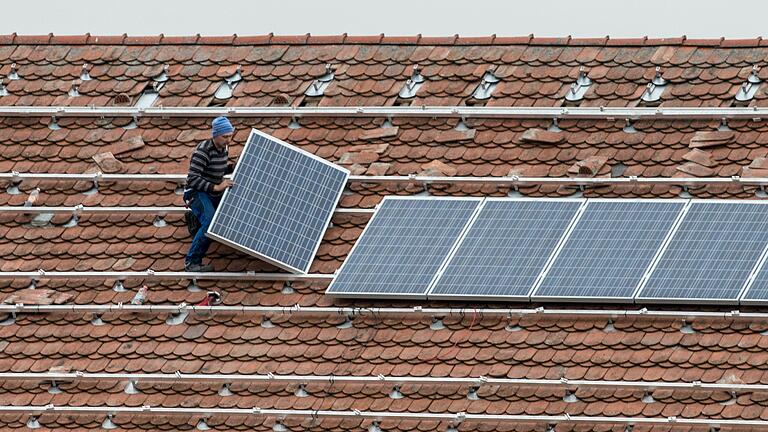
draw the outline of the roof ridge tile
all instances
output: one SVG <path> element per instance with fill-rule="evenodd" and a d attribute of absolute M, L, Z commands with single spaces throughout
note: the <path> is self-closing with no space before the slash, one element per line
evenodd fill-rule
<path fill-rule="evenodd" d="M 455 35 L 451 37 L 422 37 L 419 42 L 420 45 L 454 45 L 457 39 L 458 39 L 458 35 Z"/>
<path fill-rule="evenodd" d="M 120 35 L 98 36 L 91 35 L 87 42 L 90 46 L 92 44 L 101 45 L 123 45 L 126 38 L 128 34 L 124 34 Z M 54 36 L 54 40 L 59 36 Z"/>
<path fill-rule="evenodd" d="M 360 44 L 379 44 L 384 37 L 384 33 L 381 34 L 364 36 L 366 35 L 352 36 L 348 36 L 345 43 Z"/>
<path fill-rule="evenodd" d="M 14 37 L 12 44 L 23 45 L 41 45 L 50 44 L 53 36 L 52 32 L 46 35 L 18 35 L 15 33 L 13 33 Z M 77 44 L 81 44 L 85 42 L 78 41 Z"/>
<path fill-rule="evenodd" d="M 422 38 L 422 34 L 418 34 L 414 36 L 386 36 L 385 34 L 381 41 L 382 44 L 414 45 L 418 44 Z"/>
<path fill-rule="evenodd" d="M 324 35 L 314 36 L 310 34 L 306 42 L 308 44 L 331 44 L 333 45 L 344 44 L 347 37 L 347 33 L 344 33 L 340 35 Z"/>
<path fill-rule="evenodd" d="M 232 44 L 236 45 L 266 45 L 270 44 L 274 36 L 274 33 L 270 33 L 265 35 L 247 36 L 237 36 Z"/>
<path fill-rule="evenodd" d="M 725 39 L 726 38 L 722 37 L 718 39 L 690 39 L 686 38 L 685 45 L 692 45 L 705 47 L 709 46 L 713 46 L 715 47 L 720 46 Z"/>
<path fill-rule="evenodd" d="M 648 36 L 644 36 L 643 38 L 622 38 L 612 39 L 609 37 L 607 37 L 606 46 L 644 46 L 648 40 Z"/>
<path fill-rule="evenodd" d="M 723 47 L 759 47 L 762 40 L 762 37 L 758 37 L 751 39 L 722 39 L 720 46 Z"/>
<path fill-rule="evenodd" d="M 232 45 L 237 37 L 236 33 L 228 36 L 200 36 L 197 43 L 207 45 Z"/>
<path fill-rule="evenodd" d="M 511 37 L 499 37 L 495 38 L 494 43 L 497 45 L 525 45 L 529 44 L 532 39 L 535 37 L 531 34 L 527 36 Z"/>
<path fill-rule="evenodd" d="M 156 45 L 160 44 L 163 36 L 162 35 L 150 36 L 131 36 L 124 34 L 125 37 L 123 43 L 125 45 Z"/>
<path fill-rule="evenodd" d="M 456 45 L 492 45 L 497 35 L 493 34 L 494 35 L 479 37 L 461 37 L 457 34 L 454 43 Z"/>
<path fill-rule="evenodd" d="M 531 37 L 529 44 L 532 45 L 544 45 L 548 46 L 553 45 L 559 46 L 564 45 L 568 45 L 572 39 L 571 35 L 566 37 L 558 37 L 560 38 L 552 37 Z"/>
<path fill-rule="evenodd" d="M 161 43 L 164 45 L 192 45 L 197 44 L 201 37 L 198 33 L 197 35 L 181 36 L 163 36 Z"/>

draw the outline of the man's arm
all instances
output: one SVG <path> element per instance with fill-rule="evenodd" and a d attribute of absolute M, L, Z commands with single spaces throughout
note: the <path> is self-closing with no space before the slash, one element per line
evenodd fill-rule
<path fill-rule="evenodd" d="M 208 181 L 203 177 L 203 173 L 206 171 L 210 161 L 208 155 L 202 150 L 202 146 L 198 146 L 191 156 L 190 165 L 187 181 L 187 186 L 192 189 L 208 192 L 214 192 L 214 184 Z"/>

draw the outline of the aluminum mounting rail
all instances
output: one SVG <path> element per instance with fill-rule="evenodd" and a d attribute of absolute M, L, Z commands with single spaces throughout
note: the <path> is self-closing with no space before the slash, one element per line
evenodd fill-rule
<path fill-rule="evenodd" d="M 373 176 L 353 175 L 348 178 L 348 183 L 393 184 L 405 183 L 422 184 L 489 184 L 519 186 L 554 185 L 593 186 L 627 185 L 626 184 L 696 186 L 702 186 L 714 184 L 722 184 L 727 185 L 736 184 L 758 186 L 768 186 L 768 178 L 762 177 L 739 177 L 741 176 L 700 178 L 690 177 L 641 177 L 593 178 L 549 177 L 523 177 L 519 176 L 497 177 L 470 177 L 424 176 L 413 175 L 405 176 Z M 124 181 L 141 182 L 149 182 L 162 181 L 182 184 L 186 179 L 186 174 L 105 174 L 101 173 L 85 174 L 43 173 L 30 173 L 8 172 L 0 174 L 0 180 L 22 181 L 27 180 L 54 181 L 67 181 L 120 182 Z"/>
<path fill-rule="evenodd" d="M 460 118 L 583 119 L 745 119 L 757 120 L 768 117 L 768 107 L 494 107 L 443 106 L 395 107 L 369 106 L 347 107 L 154 107 L 150 108 L 91 106 L 0 106 L 0 117 L 116 117 L 139 118 L 143 117 L 178 118 L 208 118 L 223 115 L 239 118 L 257 117 L 302 118 L 321 117 L 366 118 L 384 117 L 391 118 Z"/>
<path fill-rule="evenodd" d="M 418 306 L 410 307 L 375 307 L 371 308 L 349 307 L 285 306 L 246 306 L 224 305 L 214 306 L 170 305 L 93 304 L 85 305 L 0 305 L 0 313 L 118 313 L 173 314 L 185 312 L 192 313 L 250 315 L 261 316 L 343 316 L 352 319 L 356 317 L 397 317 L 408 316 L 441 319 L 445 318 L 486 317 L 517 318 L 532 316 L 560 318 L 596 318 L 614 320 L 622 318 L 677 319 L 688 322 L 696 320 L 724 320 L 754 322 L 768 322 L 768 312 L 712 311 L 659 310 L 637 309 L 547 309 L 543 307 L 527 308 L 431 308 Z M 334 275 L 319 274 L 297 275 L 282 273 L 209 273 L 160 272 L 152 274 L 173 279 L 189 278 L 196 279 L 219 278 L 225 280 L 242 280 L 249 277 L 253 280 L 310 281 L 330 281 Z M 126 279 L 128 275 L 138 278 L 150 278 L 146 272 L 60 272 L 56 275 L 61 278 Z M 0 279 L 15 279 L 24 278 L 45 279 L 51 273 L 19 272 L 0 273 Z"/>
<path fill-rule="evenodd" d="M 582 424 L 586 425 L 605 424 L 678 426 L 734 427 L 768 428 L 768 421 L 760 420 L 665 417 L 573 416 L 568 414 L 554 415 L 502 415 L 459 413 L 425 413 L 351 410 L 344 411 L 318 410 L 297 410 L 263 409 L 256 407 L 250 409 L 232 408 L 196 408 L 143 406 L 139 407 L 79 406 L 56 406 L 52 404 L 43 406 L 0 406 L 0 414 L 30 414 L 34 415 L 49 414 L 90 415 L 98 414 L 107 416 L 107 420 L 127 414 L 133 417 L 142 416 L 165 415 L 208 418 L 215 415 L 238 417 L 275 418 L 278 422 L 288 418 L 309 419 L 319 421 L 326 419 L 344 419 L 369 420 L 375 422 L 394 420 L 429 421 L 447 422 L 456 425 L 462 423 L 542 423 L 553 425 L 560 424 Z"/>
<path fill-rule="evenodd" d="M 574 380 L 520 379 L 496 378 L 483 376 L 462 378 L 442 377 L 388 376 L 341 376 L 256 374 L 252 375 L 234 374 L 199 374 L 167 373 L 144 374 L 134 373 L 92 373 L 76 371 L 63 373 L 48 372 L 44 373 L 0 373 L 0 381 L 36 381 L 66 383 L 113 381 L 126 381 L 132 384 L 140 383 L 235 384 L 324 384 L 339 384 L 390 385 L 396 387 L 410 385 L 449 385 L 464 386 L 477 389 L 483 386 L 517 387 L 542 387 L 571 390 L 580 388 L 642 391 L 667 390 L 719 391 L 730 392 L 768 392 L 768 384 L 734 384 L 690 382 Z M 135 391 L 135 387 L 131 386 L 131 391 Z"/>
<path fill-rule="evenodd" d="M 121 213 L 138 214 L 184 214 L 189 209 L 183 206 L 169 207 L 117 207 L 85 206 L 79 205 L 74 207 L 68 206 L 34 206 L 30 207 L 20 206 L 0 206 L 0 213 L 44 214 L 117 214 Z M 342 208 L 336 208 L 333 213 L 337 215 L 352 214 L 373 214 L 376 209 Z"/>
<path fill-rule="evenodd" d="M 179 272 L 169 271 L 163 272 L 150 270 L 140 271 L 112 272 L 108 271 L 80 272 L 75 271 L 65 272 L 39 270 L 32 272 L 0 272 L 0 280 L 10 280 L 27 279 L 32 281 L 47 280 L 95 279 L 100 280 L 115 280 L 120 281 L 128 279 L 163 280 L 223 280 L 256 281 L 329 281 L 333 279 L 333 275 L 327 274 L 303 274 L 281 273 L 237 272 Z"/>

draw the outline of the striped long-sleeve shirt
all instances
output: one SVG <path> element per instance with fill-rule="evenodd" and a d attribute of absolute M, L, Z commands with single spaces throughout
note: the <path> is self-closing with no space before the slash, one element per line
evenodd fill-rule
<path fill-rule="evenodd" d="M 186 188 L 216 194 L 213 190 L 214 186 L 221 183 L 225 174 L 231 172 L 231 167 L 228 167 L 228 147 L 221 151 L 217 149 L 212 140 L 205 140 L 199 144 L 193 153 L 190 162 L 190 166 L 188 176 L 186 182 Z"/>

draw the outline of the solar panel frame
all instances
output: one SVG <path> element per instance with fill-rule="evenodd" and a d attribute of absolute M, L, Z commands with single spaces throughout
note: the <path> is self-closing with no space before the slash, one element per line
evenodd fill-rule
<path fill-rule="evenodd" d="M 583 303 L 587 302 L 614 303 L 632 303 L 650 269 L 656 261 L 662 249 L 667 243 L 683 217 L 688 205 L 689 199 L 650 199 L 628 198 L 589 198 L 578 215 L 578 219 L 573 223 L 565 239 L 561 243 L 538 280 L 530 296 L 532 302 L 564 302 Z M 617 202 L 626 203 L 655 203 L 677 203 L 681 206 L 673 222 L 655 252 L 633 290 L 632 294 L 625 297 L 619 296 L 568 296 L 542 295 L 538 294 L 547 277 L 553 269 L 566 246 L 589 210 L 590 203 L 615 203 Z"/>
<path fill-rule="evenodd" d="M 313 247 L 311 257 L 304 268 L 299 268 L 268 256 L 251 248 L 228 239 L 218 234 L 211 232 L 221 214 L 221 210 L 225 207 L 220 204 L 216 211 L 206 234 L 209 238 L 255 257 L 261 260 L 296 274 L 304 274 L 308 273 L 322 241 L 325 231 L 319 236 Z M 264 138 L 282 146 L 290 150 L 312 159 L 339 171 L 343 174 L 344 181 L 342 182 L 334 201 L 334 206 L 328 213 L 323 226 L 328 227 L 333 216 L 333 212 L 339 201 L 345 187 L 348 182 L 350 171 L 342 167 L 336 165 L 320 157 L 300 148 L 256 129 L 252 128 L 240 157 L 248 152 L 249 147 L 254 141 L 254 136 Z M 241 164 L 238 162 L 232 174 L 233 179 L 237 179 L 237 175 L 241 170 Z M 221 200 L 222 204 L 226 201 L 228 195 L 232 192 L 228 188 L 224 193 Z"/>
<path fill-rule="evenodd" d="M 768 242 L 763 248 L 755 263 L 746 277 L 737 295 L 732 298 L 705 298 L 683 297 L 648 297 L 642 295 L 655 271 L 675 237 L 684 223 L 687 216 L 690 211 L 696 203 L 702 203 L 722 205 L 732 204 L 747 205 L 768 205 L 767 201 L 744 200 L 703 199 L 690 199 L 672 234 L 659 252 L 650 269 L 646 274 L 636 292 L 635 298 L 635 302 L 647 304 L 651 303 L 664 304 L 707 304 L 730 305 L 737 305 L 746 294 L 747 288 L 754 277 L 761 263 L 765 258 Z"/>
<path fill-rule="evenodd" d="M 497 198 L 486 198 L 477 211 L 475 216 L 465 231 L 459 242 L 453 249 L 429 287 L 427 298 L 431 300 L 467 300 L 490 301 L 529 301 L 534 288 L 538 282 L 543 270 L 548 267 L 556 250 L 561 246 L 583 209 L 587 200 L 583 198 L 514 198 L 510 197 L 504 198 Z M 542 202 L 575 203 L 579 204 L 569 222 L 544 263 L 542 269 L 533 281 L 524 295 L 497 295 L 475 294 L 451 294 L 434 292 L 440 279 L 448 268 L 480 217 L 484 209 L 489 202 Z"/>
<path fill-rule="evenodd" d="M 475 201 L 477 204 L 471 215 L 465 224 L 446 255 L 443 259 L 431 281 L 425 287 L 423 293 L 396 292 L 351 292 L 331 291 L 338 276 L 342 273 L 357 249 L 363 243 L 359 240 L 363 239 L 371 227 L 376 214 L 368 222 L 342 264 L 340 268 L 336 271 L 334 279 L 329 285 L 325 292 L 329 297 L 349 298 L 390 299 L 393 297 L 400 299 L 411 299 L 426 300 L 426 294 L 433 283 L 440 269 L 442 269 L 447 259 L 459 243 L 478 214 L 484 198 L 474 197 L 430 197 L 408 196 L 385 196 L 382 201 L 377 207 L 377 212 L 387 201 L 400 200 L 419 200 L 424 201 L 428 200 L 465 201 Z"/>

